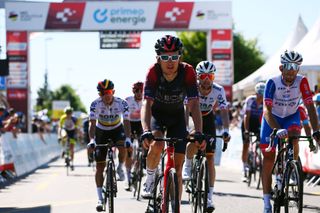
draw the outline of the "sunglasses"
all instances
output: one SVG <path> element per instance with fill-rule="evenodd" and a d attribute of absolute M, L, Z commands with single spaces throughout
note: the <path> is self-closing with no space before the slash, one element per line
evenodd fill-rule
<path fill-rule="evenodd" d="M 298 64 L 294 63 L 285 63 L 284 65 L 283 63 L 283 69 L 285 70 L 289 70 L 287 71 L 292 70 L 299 70 L 300 66 Z"/>
<path fill-rule="evenodd" d="M 198 75 L 199 77 L 199 79 L 204 80 L 207 78 L 210 80 L 214 80 L 214 74 L 202 74 Z"/>
<path fill-rule="evenodd" d="M 180 56 L 181 55 L 159 55 L 159 57 L 161 60 L 166 62 L 167 61 L 171 59 L 171 61 L 175 61 L 179 60 Z"/>
<path fill-rule="evenodd" d="M 103 90 L 101 93 L 101 95 L 110 95 L 114 93 L 114 90 Z"/>
<path fill-rule="evenodd" d="M 134 89 L 133 92 L 136 93 L 142 93 L 142 90 L 140 89 Z"/>

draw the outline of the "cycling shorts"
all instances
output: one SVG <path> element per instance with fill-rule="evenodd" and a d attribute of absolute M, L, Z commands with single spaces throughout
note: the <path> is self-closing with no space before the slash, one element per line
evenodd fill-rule
<path fill-rule="evenodd" d="M 187 136 L 186 124 L 184 114 L 184 110 L 179 110 L 174 117 L 174 121 L 173 122 L 173 117 L 172 115 L 164 114 L 163 115 L 156 118 L 152 116 L 151 121 L 151 129 L 154 130 L 160 131 L 164 134 L 166 130 L 166 137 L 184 138 L 188 137 Z M 186 147 L 187 141 L 183 141 L 185 142 L 179 142 L 174 145 L 175 151 L 177 153 L 185 154 Z"/>
<path fill-rule="evenodd" d="M 300 120 L 300 114 L 298 110 L 297 112 L 287 117 L 283 118 L 273 115 L 276 120 L 280 126 L 281 129 L 287 129 L 288 131 L 293 130 L 299 132 L 301 131 Z M 261 136 L 260 147 L 263 152 L 264 152 L 267 147 L 269 146 L 270 138 L 270 134 L 272 133 L 273 129 L 269 126 L 264 117 L 263 117 L 262 121 L 261 130 Z M 274 147 L 272 148 L 272 152 L 275 152 L 275 148 L 277 144 L 277 139 L 275 139 Z"/>
<path fill-rule="evenodd" d="M 103 130 L 97 127 L 96 126 L 95 135 L 95 139 L 97 144 L 107 144 L 107 140 L 110 139 L 113 141 L 118 142 L 116 143 L 120 145 L 118 146 L 123 146 L 124 141 L 126 137 L 125 136 L 124 129 L 122 125 L 120 125 L 120 126 L 114 129 L 110 130 Z M 95 152 L 95 158 L 97 162 L 104 162 L 106 159 L 107 152 L 107 148 L 105 147 L 96 147 Z"/>
<path fill-rule="evenodd" d="M 203 123 L 203 133 L 206 134 L 207 134 L 215 138 L 216 136 L 215 120 L 215 116 L 212 111 L 207 115 L 202 117 Z M 216 146 L 215 142 L 211 143 L 207 143 L 206 148 L 206 153 L 214 153 L 215 151 Z"/>
<path fill-rule="evenodd" d="M 249 132 L 251 132 L 257 135 L 261 134 L 260 133 L 260 119 L 258 117 L 250 116 L 249 123 Z M 241 126 L 241 130 L 243 143 L 245 143 L 245 134 L 244 121 L 242 121 Z"/>
<path fill-rule="evenodd" d="M 66 130 L 65 128 L 65 130 L 67 134 L 68 139 L 69 137 L 70 143 L 71 144 L 75 144 L 76 142 L 76 135 L 75 130 Z"/>
<path fill-rule="evenodd" d="M 132 135 L 136 135 L 137 137 L 141 137 L 139 136 L 143 133 L 143 129 L 142 126 L 141 121 L 130 121 L 131 129 L 131 133 Z"/>

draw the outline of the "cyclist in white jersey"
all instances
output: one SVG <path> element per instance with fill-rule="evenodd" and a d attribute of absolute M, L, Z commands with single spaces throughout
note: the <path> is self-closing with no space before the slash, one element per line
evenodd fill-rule
<path fill-rule="evenodd" d="M 130 96 L 125 99 L 128 104 L 129 108 L 129 118 L 131 129 L 131 139 L 140 139 L 140 137 L 143 132 L 140 113 L 142 105 L 142 100 L 143 82 L 137 81 L 139 82 L 134 83 L 132 87 L 133 96 Z M 125 185 L 125 189 L 130 191 L 131 175 L 131 170 L 133 163 L 133 149 L 129 149 L 125 164 L 127 172 L 127 181 Z M 138 145 L 136 146 L 139 146 L 139 142 Z"/>
<path fill-rule="evenodd" d="M 131 133 L 129 118 L 129 108 L 126 101 L 114 96 L 114 85 L 112 81 L 106 79 L 99 82 L 97 88 L 100 97 L 92 102 L 90 109 L 89 120 L 90 118 L 89 129 L 90 144 L 89 142 L 88 147 L 92 152 L 92 148 L 97 144 L 106 144 L 108 139 L 110 139 L 122 147 L 118 147 L 119 153 L 118 157 L 119 159 L 119 164 L 117 168 L 117 172 L 119 176 L 120 181 L 124 180 L 125 176 L 122 168 L 126 157 L 126 151 L 125 147 L 130 147 L 131 145 L 130 133 Z M 102 187 L 104 178 L 103 177 L 103 173 L 106 163 L 106 157 L 107 151 L 105 147 L 95 147 L 96 172 L 95 177 L 97 189 L 98 199 L 97 211 L 100 211 L 103 207 Z M 123 123 L 121 122 L 121 118 L 123 118 Z"/>
<path fill-rule="evenodd" d="M 269 143 L 271 133 L 274 128 L 278 129 L 276 134 L 278 138 L 284 138 L 288 136 L 295 136 L 300 135 L 301 126 L 300 125 L 300 118 L 298 108 L 300 99 L 301 97 L 307 109 L 310 118 L 310 122 L 313 130 L 313 137 L 318 143 L 320 140 L 320 135 L 316 113 L 312 98 L 312 94 L 310 90 L 307 78 L 298 74 L 299 69 L 303 59 L 299 53 L 292 51 L 286 51 L 281 56 L 281 64 L 279 68 L 281 72 L 281 75 L 272 78 L 267 81 L 264 96 L 264 111 L 261 129 L 261 149 L 264 156 L 263 161 L 262 177 L 264 206 L 264 213 L 271 213 L 272 209 L 270 201 L 271 195 L 271 173 L 275 157 L 275 147 L 273 147 L 272 151 L 267 153 L 265 150 Z M 294 153 L 294 159 L 298 159 L 299 148 L 297 140 L 293 141 Z"/>
<path fill-rule="evenodd" d="M 214 138 L 216 134 L 215 121 L 215 116 L 214 109 L 216 104 L 221 111 L 221 114 L 224 131 L 223 135 L 224 137 L 224 142 L 229 142 L 230 138 L 229 131 L 229 124 L 228 107 L 225 92 L 223 87 L 218 84 L 213 82 L 216 70 L 215 66 L 212 62 L 206 61 L 202 61 L 196 66 L 197 78 L 198 80 L 200 109 L 202 114 L 203 129 L 203 133 L 210 135 Z M 208 164 L 209 178 L 209 187 L 207 203 L 207 212 L 211 212 L 215 209 L 212 197 L 214 188 L 215 176 L 214 154 L 215 150 L 215 142 L 211 143 L 207 141 L 206 148 L 206 156 Z M 192 158 L 198 149 L 194 143 L 189 143 L 186 150 L 185 161 L 182 174 L 184 180 L 189 180 L 191 177 Z M 187 124 L 189 119 L 189 114 L 188 105 L 186 105 Z"/>

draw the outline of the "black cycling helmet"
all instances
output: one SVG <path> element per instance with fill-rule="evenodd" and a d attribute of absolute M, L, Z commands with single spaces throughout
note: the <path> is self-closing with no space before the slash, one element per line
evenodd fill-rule
<path fill-rule="evenodd" d="M 165 35 L 165 36 L 157 40 L 156 44 L 155 45 L 155 50 L 158 56 L 159 54 L 166 52 L 172 52 L 179 51 L 179 55 L 183 54 L 182 53 L 183 47 L 183 45 L 180 39 L 177 37 L 169 35 Z"/>
<path fill-rule="evenodd" d="M 98 82 L 97 89 L 99 93 L 100 93 L 105 90 L 112 90 L 114 89 L 114 85 L 112 81 L 107 79 L 103 79 L 105 80 Z"/>

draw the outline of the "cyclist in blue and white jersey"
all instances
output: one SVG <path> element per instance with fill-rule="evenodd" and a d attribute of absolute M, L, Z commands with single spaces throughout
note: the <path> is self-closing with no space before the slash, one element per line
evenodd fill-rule
<path fill-rule="evenodd" d="M 250 132 L 254 133 L 259 136 L 260 136 L 260 128 L 261 120 L 263 109 L 263 96 L 265 88 L 265 83 L 261 82 L 260 82 L 255 85 L 255 95 L 251 95 L 246 98 L 245 103 L 243 108 L 245 112 L 242 124 L 241 123 L 241 128 L 243 144 L 242 152 L 243 172 L 243 176 L 242 180 L 244 183 L 247 179 L 248 167 L 248 158 L 249 142 L 250 144 L 249 138 L 249 134 Z"/>
<path fill-rule="evenodd" d="M 271 213 L 272 211 L 270 200 L 271 196 L 271 184 L 272 180 L 271 175 L 273 164 L 275 160 L 275 148 L 274 146 L 271 152 L 266 153 L 265 150 L 269 143 L 270 139 L 270 135 L 274 128 L 278 129 L 276 135 L 279 138 L 284 138 L 288 136 L 300 135 L 300 118 L 298 108 L 301 97 L 306 107 L 310 118 L 310 122 L 313 130 L 313 136 L 315 140 L 320 141 L 320 134 L 318 125 L 318 121 L 315 108 L 313 103 L 312 96 L 307 78 L 298 74 L 299 69 L 303 59 L 301 55 L 297 52 L 291 51 L 285 51 L 281 56 L 281 64 L 279 67 L 281 74 L 268 80 L 266 86 L 264 97 L 264 111 L 261 129 L 261 141 L 260 146 L 264 156 L 263 161 L 262 178 L 264 206 L 264 213 Z M 297 140 L 293 141 L 294 151 L 294 158 L 297 159 L 299 151 Z"/>

